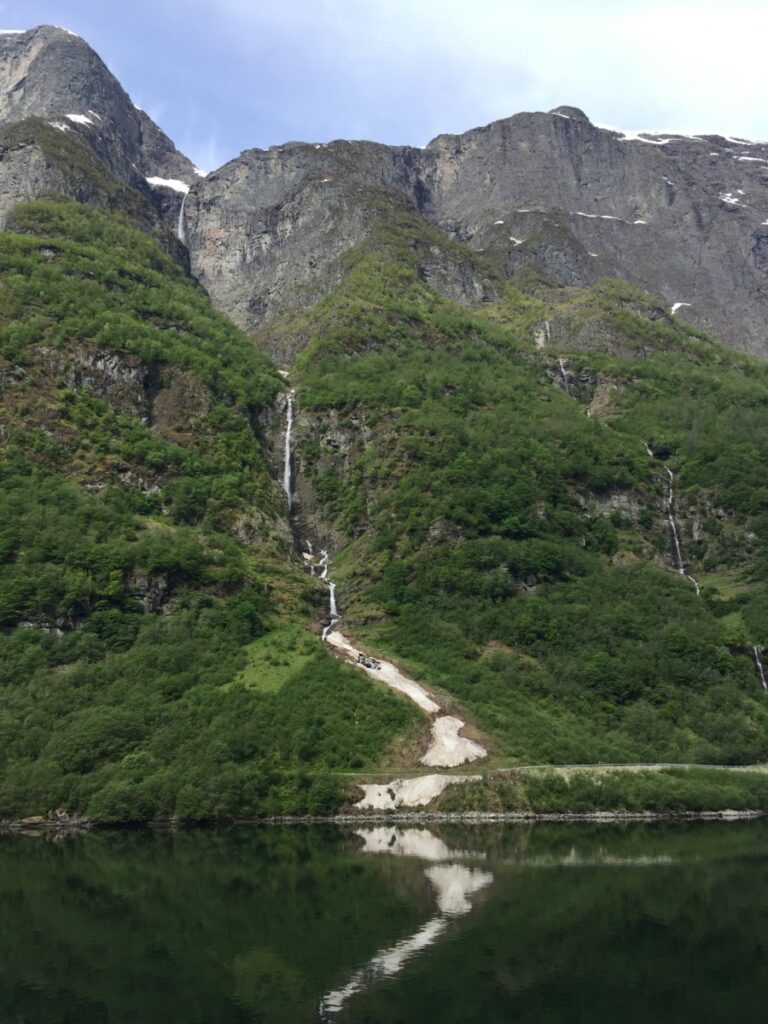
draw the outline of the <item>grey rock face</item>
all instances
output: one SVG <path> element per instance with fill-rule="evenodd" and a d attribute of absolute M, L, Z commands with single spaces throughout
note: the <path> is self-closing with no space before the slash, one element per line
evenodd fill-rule
<path fill-rule="evenodd" d="M 209 289 L 216 303 L 246 329 L 253 329 L 282 310 L 318 299 L 339 279 L 341 256 L 365 236 L 372 222 L 370 189 L 384 189 L 419 210 L 430 222 L 471 249 L 496 254 L 509 276 L 533 263 L 564 284 L 587 286 L 603 276 L 621 276 L 661 297 L 678 314 L 741 350 L 768 356 L 766 272 L 768 268 L 768 145 L 720 137 L 634 136 L 594 126 L 580 110 L 563 107 L 549 113 L 524 113 L 460 135 L 438 137 L 423 150 L 366 143 L 298 144 L 246 152 L 194 188 L 188 206 L 189 246 L 193 271 Z M 483 286 L 466 288 L 455 268 L 439 273 L 424 269 L 450 296 L 468 302 L 481 301 Z"/>
<path fill-rule="evenodd" d="M 136 108 L 123 88 L 84 40 L 63 29 L 46 25 L 18 34 L 0 34 L 0 123 L 17 122 L 29 117 L 41 117 L 60 124 L 63 130 L 80 133 L 111 171 L 132 184 L 136 176 L 193 179 L 194 171 L 191 163 L 144 113 Z"/>
<path fill-rule="evenodd" d="M 341 257 L 363 239 L 386 205 L 404 205 L 419 188 L 417 151 L 365 143 L 336 142 L 325 146 L 290 144 L 265 151 L 249 150 L 200 182 L 191 190 L 186 207 L 186 234 L 194 272 L 218 306 L 242 327 L 249 330 L 287 308 L 313 303 L 336 285 L 342 276 Z"/>
<path fill-rule="evenodd" d="M 474 266 L 472 250 L 486 252 L 509 277 L 535 265 L 563 285 L 588 286 L 603 276 L 620 276 L 660 297 L 668 309 L 736 348 L 768 358 L 768 145 L 719 136 L 641 135 L 597 127 L 577 108 L 564 106 L 547 113 L 523 113 L 459 135 L 440 136 L 422 150 L 363 142 L 291 143 L 264 151 L 250 149 L 201 181 L 188 160 L 132 101 L 87 43 L 64 30 L 46 26 L 18 34 L 0 34 L 0 124 L 12 125 L 32 115 L 88 146 L 108 171 L 144 194 L 167 226 L 177 229 L 183 194 L 164 184 L 148 185 L 146 178 L 179 179 L 190 187 L 182 221 L 192 269 L 220 309 L 246 330 L 254 330 L 284 311 L 308 306 L 328 293 L 342 279 L 345 253 L 361 243 L 376 222 L 407 206 L 468 250 L 463 258 L 454 249 L 419 252 L 420 273 L 433 287 L 457 301 L 473 305 L 493 297 L 493 287 Z M 92 202 L 92 183 L 82 187 L 42 153 L 0 141 L 0 225 L 15 202 L 55 190 Z M 288 363 L 296 354 L 287 348 L 276 355 Z"/>

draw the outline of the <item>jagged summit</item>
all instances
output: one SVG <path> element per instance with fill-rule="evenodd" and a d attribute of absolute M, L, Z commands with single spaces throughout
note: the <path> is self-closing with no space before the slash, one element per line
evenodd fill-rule
<path fill-rule="evenodd" d="M 124 180 L 129 180 L 137 173 L 145 177 L 179 178 L 191 181 L 194 177 L 193 165 L 143 111 L 139 110 L 94 50 L 79 36 L 65 28 L 43 25 L 26 31 L 8 30 L 0 32 L 0 123 L 6 124 L 34 117 L 50 120 L 64 130 L 81 134 L 103 161 Z"/>
<path fill-rule="evenodd" d="M 41 118 L 50 130 L 88 145 L 110 172 L 144 194 L 188 247 L 192 269 L 222 310 L 250 331 L 283 312 L 322 298 L 343 276 L 343 256 L 368 236 L 373 224 L 407 205 L 450 239 L 493 259 L 500 273 L 513 277 L 533 265 L 561 285 L 589 286 L 605 276 L 621 277 L 659 296 L 670 310 L 744 351 L 768 356 L 768 145 L 727 136 L 624 131 L 594 124 L 583 110 L 565 103 L 548 112 L 523 112 L 459 134 L 440 135 L 423 148 L 341 140 L 328 143 L 291 142 L 264 150 L 250 148 L 201 181 L 192 164 L 132 100 L 87 42 L 65 29 L 45 25 L 31 30 L 0 33 L 0 150 L 0 217 L 15 202 L 52 189 L 88 199 L 88 190 L 49 173 L 49 156 L 35 158 L 7 128 L 27 118 Z M 463 270 L 458 274 L 444 269 L 452 297 L 481 302 L 488 289 Z"/>
<path fill-rule="evenodd" d="M 550 114 L 557 115 L 571 119 L 585 121 L 591 123 L 587 115 L 579 108 L 568 105 L 561 105 L 549 111 Z"/>

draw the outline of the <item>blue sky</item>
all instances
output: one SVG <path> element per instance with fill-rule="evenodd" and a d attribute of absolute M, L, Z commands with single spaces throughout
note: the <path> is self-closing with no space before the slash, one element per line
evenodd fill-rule
<path fill-rule="evenodd" d="M 441 132 L 458 132 L 522 110 L 545 110 L 564 103 L 582 107 L 593 121 L 623 127 L 719 132 L 768 139 L 768 116 L 764 98 L 764 48 L 768 33 L 767 0 L 717 0 L 322 0 L 63 0 L 0 0 L 0 28 L 23 28 L 46 22 L 76 30 L 95 48 L 131 95 L 199 166 L 209 170 L 250 146 L 264 147 L 290 140 L 325 141 L 335 138 L 368 138 L 383 142 L 422 145 Z"/>

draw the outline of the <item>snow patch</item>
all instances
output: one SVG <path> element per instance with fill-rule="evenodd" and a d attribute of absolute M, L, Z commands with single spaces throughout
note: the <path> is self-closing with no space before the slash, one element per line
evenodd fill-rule
<path fill-rule="evenodd" d="M 163 187 L 171 189 L 179 193 L 187 194 L 190 187 L 182 181 L 177 179 L 166 179 L 159 177 L 149 177 L 145 180 L 153 187 Z"/>
<path fill-rule="evenodd" d="M 518 246 L 522 244 L 525 240 L 526 239 L 518 239 L 513 236 L 508 236 L 510 241 L 516 246 Z"/>
<path fill-rule="evenodd" d="M 599 219 L 622 220 L 618 216 L 611 215 L 588 213 L 579 211 L 575 211 L 575 215 L 578 216 L 593 219 Z"/>
<path fill-rule="evenodd" d="M 741 162 L 751 162 L 768 163 L 768 160 L 762 158 L 746 156 L 739 156 L 734 158 Z"/>
<path fill-rule="evenodd" d="M 494 225 L 503 225 L 504 223 L 504 221 L 502 220 L 498 220 L 494 222 Z"/>
<path fill-rule="evenodd" d="M 65 132 L 70 131 L 69 126 L 64 124 L 60 122 L 49 121 L 48 124 L 52 127 L 60 131 Z"/>
<path fill-rule="evenodd" d="M 690 307 L 692 303 L 682 302 L 675 302 L 672 307 L 670 311 L 671 315 L 675 315 L 680 308 L 685 307 Z"/>
<path fill-rule="evenodd" d="M 719 194 L 719 198 L 721 201 L 731 205 L 739 205 L 741 201 L 737 196 L 730 192 L 724 192 Z"/>
<path fill-rule="evenodd" d="M 386 810 L 401 807 L 413 807 L 426 806 L 441 795 L 443 791 L 451 785 L 480 780 L 480 776 L 458 776 L 431 774 L 409 779 L 395 779 L 383 784 L 360 784 L 359 788 L 363 789 L 364 795 L 354 806 L 359 809 Z"/>
<path fill-rule="evenodd" d="M 340 632 L 332 631 L 326 637 L 327 642 L 338 650 L 342 651 L 351 656 L 356 667 L 360 668 L 373 678 L 381 681 L 391 688 L 401 692 L 415 703 L 428 714 L 436 714 L 440 709 L 438 704 L 433 701 L 425 689 L 415 681 L 406 677 L 394 664 L 381 660 L 379 669 L 372 669 L 357 661 L 360 652 Z"/>
<path fill-rule="evenodd" d="M 23 34 L 28 30 L 10 29 L 0 29 L 0 35 L 14 35 Z"/>
<path fill-rule="evenodd" d="M 68 114 L 65 115 L 67 119 L 75 123 L 83 125 L 94 125 L 94 121 L 90 118 L 85 115 L 79 114 Z"/>
<path fill-rule="evenodd" d="M 637 219 L 632 222 L 635 225 L 644 225 L 648 222 L 642 219 Z"/>
<path fill-rule="evenodd" d="M 67 28 L 62 26 L 53 26 L 56 28 L 75 38 L 81 38 L 78 34 Z"/>
<path fill-rule="evenodd" d="M 207 177 L 207 173 L 201 169 L 195 166 L 193 170 L 196 175 L 202 178 Z"/>
<path fill-rule="evenodd" d="M 434 767 L 453 767 L 485 757 L 487 752 L 481 745 L 470 739 L 460 736 L 459 732 L 464 726 L 465 722 L 450 716 L 441 716 L 434 721 L 432 727 L 432 741 L 428 750 L 420 759 L 420 763 Z"/>

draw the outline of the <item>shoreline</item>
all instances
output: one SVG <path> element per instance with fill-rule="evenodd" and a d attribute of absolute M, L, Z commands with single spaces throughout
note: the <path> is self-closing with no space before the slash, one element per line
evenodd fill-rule
<path fill-rule="evenodd" d="M 24 819 L 0 822 L 0 835 L 32 835 L 119 831 L 148 831 L 161 832 L 314 825 L 347 826 L 377 824 L 416 826 L 430 824 L 504 824 L 549 823 L 649 823 L 661 821 L 733 821 L 753 820 L 766 817 L 768 810 L 735 810 L 726 808 L 718 811 L 633 812 L 611 811 L 575 812 L 394 812 L 302 816 L 290 815 L 259 818 L 211 820 L 192 822 L 175 819 L 163 819 L 144 822 L 95 822 L 84 819 L 52 819 L 34 820 Z"/>

